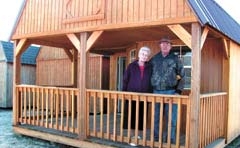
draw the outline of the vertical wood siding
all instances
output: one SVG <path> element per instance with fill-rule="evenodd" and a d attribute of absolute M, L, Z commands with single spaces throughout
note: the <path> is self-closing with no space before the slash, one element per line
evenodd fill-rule
<path fill-rule="evenodd" d="M 7 107 L 8 102 L 6 94 L 7 94 L 7 87 L 5 86 L 7 86 L 6 82 L 7 84 L 6 78 L 7 80 L 6 76 L 7 64 L 4 62 L 0 62 L 0 70 L 1 68 L 0 75 L 0 107 Z"/>
<path fill-rule="evenodd" d="M 37 57 L 37 77 L 36 84 L 39 85 L 58 86 L 71 86 L 71 69 L 72 71 L 71 63 L 63 49 L 59 48 L 55 48 L 47 46 L 43 46 L 39 52 L 38 56 Z"/>
<path fill-rule="evenodd" d="M 12 93 L 13 85 L 13 65 L 5 62 L 1 62 L 0 65 L 1 72 L 0 73 L 0 107 L 7 108 L 11 108 L 12 106 L 12 97 L 13 91 Z M 21 83 L 24 84 L 35 84 L 36 78 L 36 67 L 31 65 L 22 65 L 21 70 Z"/>
<path fill-rule="evenodd" d="M 93 57 L 88 57 L 88 62 L 89 60 L 88 67 L 87 83 L 88 87 L 87 88 L 97 89 L 101 89 L 101 77 L 102 73 L 101 66 L 101 57 L 97 56 Z"/>
<path fill-rule="evenodd" d="M 106 28 L 112 28 L 119 27 L 119 25 L 126 27 L 133 25 L 137 26 L 145 22 L 159 24 L 166 23 L 166 19 L 170 23 L 179 23 L 188 21 L 192 21 L 195 17 L 188 5 L 186 0 L 27 0 L 25 7 L 17 26 L 16 31 L 14 34 L 15 37 L 23 35 L 40 35 L 43 33 L 60 33 L 88 29 L 93 30 L 97 27 L 99 30 L 101 27 Z"/>
<path fill-rule="evenodd" d="M 240 83 L 236 83 L 240 81 L 240 74 L 239 76 L 240 70 L 239 65 L 240 53 L 239 46 L 234 43 L 231 42 L 230 45 L 230 49 L 231 49 L 230 53 L 230 57 L 229 76 L 229 96 L 228 113 L 228 131 L 227 129 L 228 135 L 228 141 L 230 141 L 237 137 L 240 133 L 240 129 L 239 124 L 240 126 L 240 120 L 239 116 L 240 108 L 239 109 L 240 103 Z"/>
<path fill-rule="evenodd" d="M 218 44 L 222 42 L 221 41 L 216 39 L 210 39 L 206 41 L 204 46 L 202 50 L 201 67 L 201 93 L 218 92 L 219 92 L 223 91 L 223 87 L 222 85 L 223 79 L 222 81 L 223 73 L 223 64 L 224 54 L 223 56 L 224 50 L 222 44 Z"/>
<path fill-rule="evenodd" d="M 72 77 L 72 63 L 62 48 L 48 47 L 50 46 L 46 46 L 42 47 L 37 58 L 37 85 L 56 86 L 72 86 L 71 75 Z M 89 54 L 88 59 L 88 63 L 87 88 L 96 89 L 101 89 L 102 79 L 102 74 L 109 72 L 107 71 L 102 71 L 103 64 L 104 64 L 102 60 L 102 56 L 91 54 Z"/>
<path fill-rule="evenodd" d="M 56 86 L 71 86 L 71 69 L 72 71 L 71 63 L 70 59 L 53 59 L 49 60 L 38 60 L 37 63 L 37 85 Z"/>

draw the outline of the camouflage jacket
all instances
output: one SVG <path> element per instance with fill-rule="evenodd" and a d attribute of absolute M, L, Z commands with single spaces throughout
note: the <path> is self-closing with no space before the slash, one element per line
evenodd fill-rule
<path fill-rule="evenodd" d="M 166 90 L 175 89 L 177 93 L 181 93 L 184 87 L 184 78 L 185 74 L 182 62 L 180 60 L 177 55 L 174 55 L 174 53 L 170 52 L 170 54 L 165 57 L 162 56 L 161 52 L 160 52 L 154 56 L 150 61 L 150 62 L 152 65 L 152 70 L 151 84 L 154 90 Z"/>

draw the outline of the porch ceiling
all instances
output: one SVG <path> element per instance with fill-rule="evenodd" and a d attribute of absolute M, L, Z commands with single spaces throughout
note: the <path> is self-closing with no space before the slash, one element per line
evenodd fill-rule
<path fill-rule="evenodd" d="M 95 42 L 90 50 L 90 52 L 94 53 L 105 54 L 111 54 L 125 50 L 126 48 L 127 47 L 137 42 L 144 41 L 155 41 L 159 40 L 162 36 L 168 35 L 173 41 L 173 43 L 178 44 L 183 44 L 179 38 L 166 26 L 150 26 L 148 27 L 130 28 L 110 30 L 105 30 L 101 35 L 97 41 Z M 35 38 L 29 39 L 31 43 L 36 44 L 56 47 L 70 49 L 74 48 L 73 44 L 71 42 L 66 35 L 67 34 L 61 34 L 63 35 L 46 36 Z M 189 24 L 186 24 L 182 25 L 190 34 L 191 31 L 191 25 Z M 81 33 L 76 33 L 76 36 L 79 37 Z"/>
<path fill-rule="evenodd" d="M 176 38 L 176 36 L 165 26 L 156 26 L 158 27 L 153 27 L 135 28 L 127 29 L 113 30 L 109 30 L 104 32 L 101 36 L 95 43 L 92 47 L 91 50 L 91 52 L 98 53 L 108 53 L 110 54 L 120 50 L 127 49 L 125 48 L 137 42 L 144 41 L 150 41 L 159 40 L 162 36 L 166 35 L 170 36 L 171 39 Z"/>

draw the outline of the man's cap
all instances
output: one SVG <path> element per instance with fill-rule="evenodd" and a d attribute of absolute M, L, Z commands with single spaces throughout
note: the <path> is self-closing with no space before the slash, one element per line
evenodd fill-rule
<path fill-rule="evenodd" d="M 164 36 L 164 38 L 163 36 L 159 42 L 159 44 L 163 42 L 171 43 L 171 41 L 169 37 L 168 36 Z"/>

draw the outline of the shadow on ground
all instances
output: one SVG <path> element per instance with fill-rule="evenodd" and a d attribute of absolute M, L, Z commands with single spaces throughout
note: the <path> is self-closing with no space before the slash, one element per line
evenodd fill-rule
<path fill-rule="evenodd" d="M 39 139 L 21 135 L 14 133 L 12 129 L 12 110 L 10 109 L 0 109 L 0 148 L 74 148 L 72 147 L 60 144 L 47 141 Z"/>

